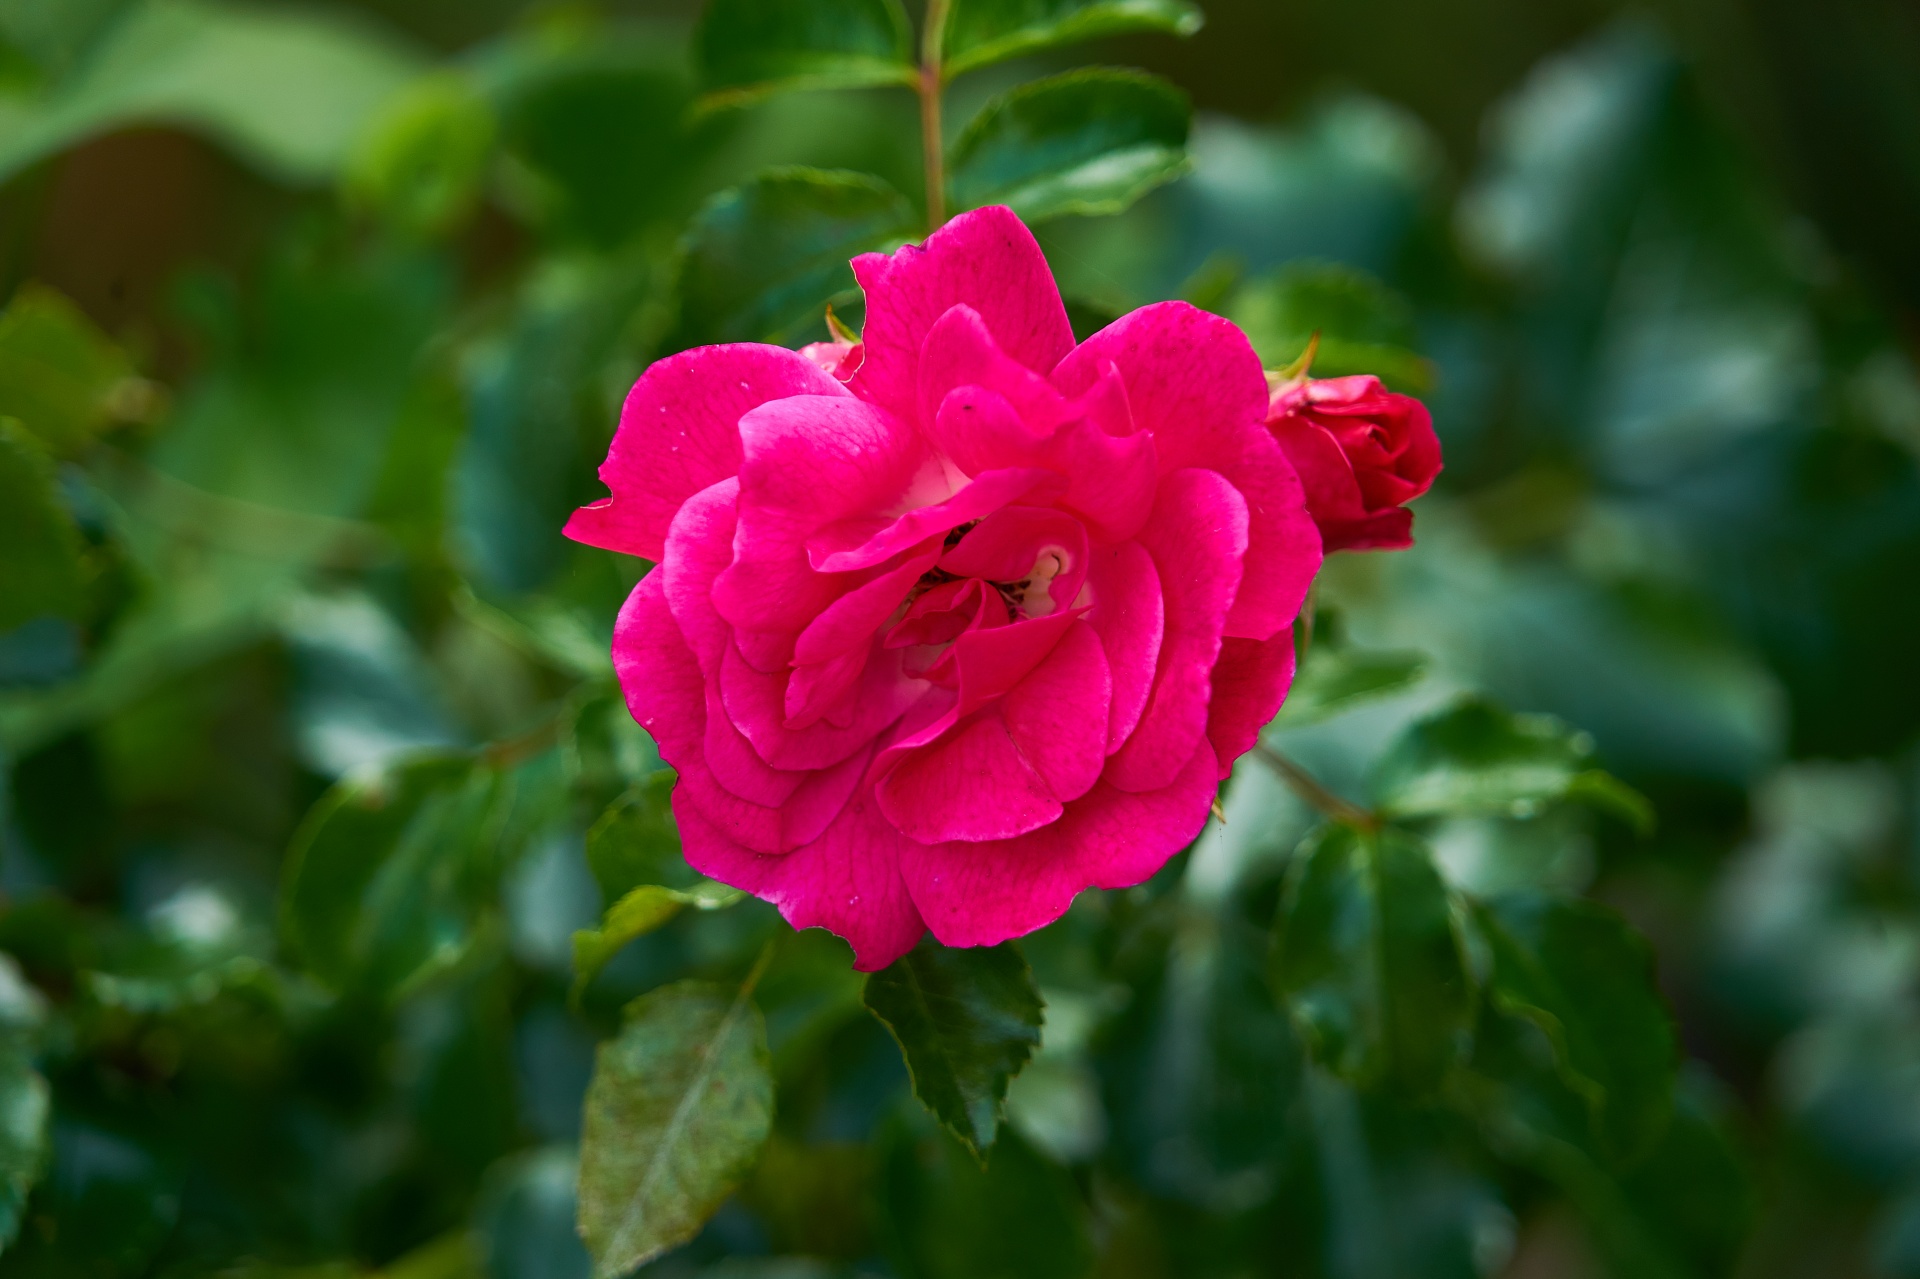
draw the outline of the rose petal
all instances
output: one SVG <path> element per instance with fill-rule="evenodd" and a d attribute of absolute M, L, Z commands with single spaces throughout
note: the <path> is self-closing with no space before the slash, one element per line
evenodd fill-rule
<path fill-rule="evenodd" d="M 1112 699 L 1112 680 L 1105 654 L 1093 629 L 1083 622 L 1070 627 L 1049 656 L 1006 695 L 999 708 L 1014 745 L 1054 798 L 1065 803 L 1081 798 L 1097 783 L 1106 758 L 1106 725 Z"/>
<path fill-rule="evenodd" d="M 997 710 L 988 710 L 967 719 L 937 741 L 907 753 L 875 788 L 881 810 L 900 832 L 920 843 L 1008 839 L 1057 820 L 1063 808 L 1044 782 L 1022 756 Z"/>
<path fill-rule="evenodd" d="M 1150 695 L 1164 635 L 1164 603 L 1159 577 L 1151 555 L 1136 541 L 1093 553 L 1089 578 L 1094 603 L 1086 618 L 1100 640 L 1112 675 L 1113 691 L 1106 751 L 1117 751 L 1137 727 Z"/>
<path fill-rule="evenodd" d="M 1230 773 L 1234 762 L 1258 741 L 1261 730 L 1278 714 L 1295 674 L 1295 644 L 1291 628 L 1264 642 L 1229 637 L 1223 641 L 1220 657 L 1213 670 L 1207 734 L 1219 765 L 1222 780 Z"/>

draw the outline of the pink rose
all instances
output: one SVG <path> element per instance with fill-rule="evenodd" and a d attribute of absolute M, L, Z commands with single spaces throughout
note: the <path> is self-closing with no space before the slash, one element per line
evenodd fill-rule
<path fill-rule="evenodd" d="M 1273 394 L 1267 422 L 1304 484 L 1308 508 L 1322 535 L 1324 550 L 1403 549 L 1411 545 L 1412 514 L 1403 505 L 1426 492 L 1441 469 L 1440 449 L 1427 408 L 1416 398 L 1387 391 L 1376 376 L 1365 375 L 1316 380 L 1303 378 L 1283 385 Z"/>
<path fill-rule="evenodd" d="M 800 352 L 750 343 L 694 349 L 655 363 L 632 390 L 601 475 L 614 496 L 573 516 L 569 537 L 658 561 L 619 615 L 613 658 L 632 711 L 679 774 L 673 800 L 688 860 L 699 871 L 776 903 L 794 927 L 823 926 L 851 941 L 861 970 L 884 968 L 930 929 L 949 946 L 993 944 L 1056 920 L 1083 888 L 1136 885 L 1200 832 L 1221 778 L 1277 710 L 1293 675 L 1292 625 L 1322 556 L 1294 471 L 1262 424 L 1268 396 L 1259 360 L 1235 325 L 1177 302 L 1143 308 L 1076 347 L 1053 277 L 1030 233 L 1008 209 L 987 208 L 959 217 L 920 246 L 854 260 L 869 305 L 862 349 Z"/>

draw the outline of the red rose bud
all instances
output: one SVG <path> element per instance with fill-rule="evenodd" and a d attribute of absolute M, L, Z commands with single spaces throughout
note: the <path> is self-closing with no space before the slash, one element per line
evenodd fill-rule
<path fill-rule="evenodd" d="M 1320 530 L 1324 551 L 1408 548 L 1411 544 L 1412 513 L 1403 506 L 1426 492 L 1442 467 L 1440 447 L 1427 409 L 1417 398 L 1388 391 L 1375 376 L 1365 375 L 1316 380 L 1302 377 L 1282 384 L 1273 393 L 1266 423 L 1301 478 L 1308 510 Z"/>

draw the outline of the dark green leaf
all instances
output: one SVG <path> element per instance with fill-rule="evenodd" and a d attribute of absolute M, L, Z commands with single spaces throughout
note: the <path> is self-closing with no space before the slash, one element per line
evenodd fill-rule
<path fill-rule="evenodd" d="M 1320 338 L 1310 373 L 1318 378 L 1372 373 L 1403 392 L 1425 392 L 1433 386 L 1433 366 L 1413 351 L 1416 335 L 1411 305 L 1375 277 L 1347 265 L 1316 262 L 1291 263 L 1275 274 L 1238 290 L 1227 312 L 1245 330 L 1267 366 L 1277 368 L 1291 363 L 1305 351 L 1316 333 Z"/>
<path fill-rule="evenodd" d="M 0 631 L 7 631 L 41 616 L 77 616 L 83 602 L 83 577 L 79 534 L 56 489 L 53 464 L 38 441 L 12 419 L 0 417 Z"/>
<path fill-rule="evenodd" d="M 917 1098 L 981 1160 L 994 1143 L 1003 1113 L 1007 1087 L 1040 1043 L 1044 1007 L 1026 960 L 1010 943 L 990 948 L 957 949 L 942 946 L 929 936 L 901 959 L 866 979 L 865 1004 L 892 1032 L 906 1060 Z"/>
<path fill-rule="evenodd" d="M 1390 828 L 1365 833 L 1344 825 L 1328 825 L 1301 850 L 1283 901 L 1275 957 L 1275 982 L 1318 1059 L 1344 1077 L 1362 1083 L 1385 1079 L 1416 1093 L 1433 1088 L 1458 1059 L 1468 1040 L 1473 994 L 1447 891 L 1425 847 L 1410 834 Z"/>
<path fill-rule="evenodd" d="M 1144 73 L 1090 68 L 1024 85 L 988 103 L 957 140 L 951 155 L 952 197 L 961 208 L 1006 203 L 1030 223 L 1065 214 L 1106 214 L 1122 211 L 1149 190 L 1181 175 L 1189 166 L 1186 148 L 1192 109 L 1184 94 L 1167 82 Z"/>
<path fill-rule="evenodd" d="M 863 174 L 788 168 L 772 170 L 715 197 L 696 218 L 685 241 L 680 283 L 681 319 L 675 345 L 737 341 L 788 341 L 803 336 L 823 337 L 822 309 L 836 298 L 855 296 L 850 257 L 886 246 L 908 234 L 913 216 L 905 198 L 878 179 Z"/>
<path fill-rule="evenodd" d="M 659 769 L 639 780 L 607 808 L 587 834 L 586 857 L 608 907 L 641 885 L 657 884 L 674 889 L 690 889 L 702 880 L 685 862 L 669 799 L 677 778 L 670 770 Z"/>
<path fill-rule="evenodd" d="M 888 1253 L 899 1274 L 914 1279 L 1077 1279 L 1090 1271 L 1093 1259 L 1086 1208 L 1071 1176 L 1044 1158 L 1014 1131 L 1004 1134 L 989 1166 L 979 1167 L 963 1146 L 941 1131 L 902 1124 L 889 1143 L 881 1185 L 881 1212 Z"/>
<path fill-rule="evenodd" d="M 907 18 L 896 0 L 709 0 L 698 31 L 697 43 L 708 89 L 715 100 L 734 101 L 782 88 L 833 87 L 913 83 L 917 75 Z"/>
<path fill-rule="evenodd" d="M 127 359 L 72 302 L 53 290 L 30 284 L 20 288 L 0 317 L 0 415 L 16 417 L 55 455 L 71 455 L 88 442 L 111 415 L 116 391 L 131 371 Z"/>
<path fill-rule="evenodd" d="M 686 906 L 701 910 L 721 909 L 738 903 L 744 896 L 743 892 L 708 880 L 686 891 L 646 884 L 633 889 L 609 907 L 599 929 L 576 931 L 573 936 L 574 969 L 573 998 L 577 1000 L 601 969 L 628 943 L 667 924 Z"/>
<path fill-rule="evenodd" d="M 579 1226 L 599 1279 L 613 1279 L 693 1237 L 749 1171 L 771 1129 L 773 1085 L 764 1024 L 747 993 L 700 982 L 681 982 L 641 997 L 628 1007 L 622 1032 L 601 1046 L 586 1100 L 581 1150 Z"/>
<path fill-rule="evenodd" d="M 555 753 L 510 770 L 492 768 L 467 755 L 436 756 L 398 764 L 378 776 L 343 781 L 316 805 L 294 842 L 282 886 L 282 934 L 313 975 L 336 990 L 360 989 L 397 997 L 459 963 L 467 953 L 502 870 L 535 831 L 552 818 L 558 763 Z"/>
<path fill-rule="evenodd" d="M 1134 32 L 1157 31 L 1186 37 L 1198 31 L 1203 21 L 1200 9 L 1186 0 L 955 0 L 949 12 L 942 40 L 943 62 L 950 75 L 1057 45 Z"/>
<path fill-rule="evenodd" d="M 1275 724 L 1279 727 L 1299 727 L 1333 717 L 1358 704 L 1398 692 L 1419 682 L 1425 676 L 1427 661 L 1422 654 L 1410 652 L 1372 652 L 1315 643 L 1302 663 Z"/>
<path fill-rule="evenodd" d="M 32 1059 L 45 1011 L 44 999 L 25 981 L 12 957 L 0 954 L 0 1251 L 4 1251 L 20 1232 L 29 1193 L 44 1171 L 49 1148 L 50 1093 L 46 1079 L 33 1067 Z"/>
<path fill-rule="evenodd" d="M 1591 769 L 1592 739 L 1549 716 L 1511 714 L 1486 700 L 1470 698 L 1414 724 L 1378 764 L 1372 785 L 1379 809 L 1396 816 L 1476 815 L 1533 816 L 1548 804 L 1569 799 L 1598 804 L 1644 827 L 1652 818 L 1645 801 L 1627 787 Z"/>
<path fill-rule="evenodd" d="M 28 165 L 92 136 L 132 124 L 163 122 L 200 130 L 220 140 L 273 176 L 294 181 L 321 181 L 338 170 L 371 114 L 415 74 L 418 64 L 403 49 L 371 35 L 366 28 L 323 13 L 273 10 L 189 0 L 163 0 L 133 6 L 125 20 L 113 25 L 79 67 L 44 97 L 13 114 L 0 149 L 0 176 L 10 176 Z"/>
<path fill-rule="evenodd" d="M 1616 1161 L 1631 1161 L 1658 1141 L 1671 1112 L 1677 1050 L 1670 1018 L 1654 984 L 1652 954 L 1645 941 L 1611 910 L 1587 901 L 1512 896 L 1481 907 L 1476 916 L 1494 959 L 1489 991 L 1501 1009 L 1534 1022 L 1550 1039 L 1567 1083 L 1591 1108 L 1598 1148 Z"/>

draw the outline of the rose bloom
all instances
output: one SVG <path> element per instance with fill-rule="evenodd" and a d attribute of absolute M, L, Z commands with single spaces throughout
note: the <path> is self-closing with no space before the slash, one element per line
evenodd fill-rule
<path fill-rule="evenodd" d="M 1412 514 L 1403 505 L 1426 492 L 1441 469 L 1441 452 L 1427 408 L 1416 398 L 1387 391 L 1377 377 L 1366 375 L 1316 380 L 1303 378 L 1281 385 L 1273 394 L 1267 422 L 1304 484 L 1308 508 L 1322 533 L 1324 551 L 1407 548 L 1411 545 Z"/>
<path fill-rule="evenodd" d="M 949 946 L 991 945 L 1056 920 L 1082 889 L 1139 884 L 1202 830 L 1220 780 L 1279 708 L 1293 674 L 1292 625 L 1322 557 L 1294 470 L 1263 424 L 1269 397 L 1260 361 L 1235 325 L 1178 302 L 1142 308 L 1077 346 L 1049 268 L 1027 228 L 1006 208 L 963 214 L 919 246 L 853 261 L 868 307 L 862 343 L 821 343 L 804 353 L 754 343 L 697 348 L 655 363 L 632 389 L 601 474 L 613 497 L 580 510 L 566 528 L 575 540 L 656 560 L 617 618 L 613 659 L 631 709 L 679 775 L 672 799 L 688 861 L 700 872 L 776 903 L 794 927 L 825 926 L 851 942 L 860 970 L 884 968 L 930 930 Z"/>

